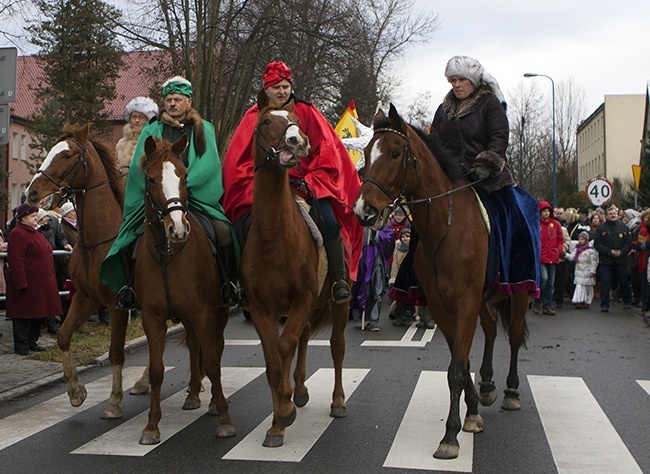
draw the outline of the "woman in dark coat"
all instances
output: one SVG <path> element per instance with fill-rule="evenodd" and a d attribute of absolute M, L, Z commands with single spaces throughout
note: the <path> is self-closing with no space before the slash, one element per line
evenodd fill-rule
<path fill-rule="evenodd" d="M 37 229 L 37 216 L 38 208 L 24 203 L 17 208 L 16 218 L 17 224 L 8 236 L 6 316 L 13 321 L 14 344 L 15 354 L 28 355 L 30 351 L 43 351 L 37 343 L 39 336 L 41 319 L 62 314 L 61 302 L 59 297 L 54 267 L 52 248 L 46 239 Z"/>

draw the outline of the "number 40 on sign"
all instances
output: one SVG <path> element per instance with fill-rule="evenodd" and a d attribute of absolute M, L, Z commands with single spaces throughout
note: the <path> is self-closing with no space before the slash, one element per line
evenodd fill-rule
<path fill-rule="evenodd" d="M 608 203 L 613 198 L 613 191 L 612 184 L 605 178 L 601 177 L 597 177 L 591 179 L 587 184 L 585 191 L 588 198 L 592 205 L 597 206 L 602 206 Z"/>

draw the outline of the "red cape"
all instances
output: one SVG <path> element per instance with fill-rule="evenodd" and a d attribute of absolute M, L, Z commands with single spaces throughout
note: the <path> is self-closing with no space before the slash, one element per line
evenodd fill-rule
<path fill-rule="evenodd" d="M 330 198 L 335 216 L 339 226 L 345 249 L 345 257 L 351 279 L 356 281 L 358 264 L 362 248 L 363 230 L 352 209 L 360 189 L 360 179 L 346 149 L 332 127 L 322 114 L 311 104 L 297 100 L 294 112 L 300 118 L 300 128 L 308 136 L 310 144 L 310 155 L 300 158 L 300 164 L 289 172 L 291 179 L 303 178 L 318 198 Z M 253 163 L 254 131 L 257 121 L 257 104 L 247 111 L 235 132 L 227 150 L 222 169 L 224 189 L 222 201 L 226 216 L 233 222 L 251 210 L 253 198 Z"/>

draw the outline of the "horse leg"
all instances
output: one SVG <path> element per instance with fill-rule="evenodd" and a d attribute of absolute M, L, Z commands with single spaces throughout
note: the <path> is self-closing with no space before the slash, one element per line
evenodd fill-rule
<path fill-rule="evenodd" d="M 308 390 L 305 384 L 306 374 L 306 360 L 308 345 L 308 343 L 311 333 L 308 327 L 305 327 L 299 339 L 296 366 L 294 372 L 294 391 L 293 399 L 296 406 L 301 407 L 305 406 L 309 400 L 309 395 Z"/>
<path fill-rule="evenodd" d="M 216 436 L 220 438 L 232 437 L 236 435 L 236 429 L 229 415 L 229 407 L 228 402 L 224 395 L 221 380 L 221 360 L 225 344 L 224 339 L 224 332 L 229 316 L 229 309 L 218 307 L 215 314 L 208 312 L 206 315 L 206 331 L 200 332 L 203 336 L 201 339 L 201 346 L 206 372 L 212 384 L 211 392 L 212 396 L 208 412 L 209 414 L 218 416 L 218 424 Z"/>
<path fill-rule="evenodd" d="M 183 410 L 194 410 L 200 408 L 201 402 L 199 393 L 200 393 L 203 375 L 202 366 L 202 357 L 203 355 L 197 335 L 197 328 L 192 324 L 183 319 L 183 324 L 186 330 L 186 340 L 190 357 L 190 381 L 188 387 L 188 394 L 182 407 Z"/>
<path fill-rule="evenodd" d="M 506 410 L 519 410 L 521 406 L 519 390 L 518 363 L 518 353 L 520 348 L 525 342 L 527 330 L 525 317 L 528 307 L 530 297 L 524 293 L 520 293 L 510 297 L 510 306 L 506 310 L 510 310 L 509 338 L 511 353 L 509 372 L 507 378 L 507 387 L 504 392 L 505 396 L 501 407 Z"/>
<path fill-rule="evenodd" d="M 465 396 L 465 401 L 467 408 L 466 416 L 462 428 L 464 432 L 478 433 L 483 431 L 483 421 L 481 416 L 478 411 L 479 396 L 477 392 L 471 377 L 470 367 L 468 361 L 467 368 L 466 383 L 464 388 Z"/>
<path fill-rule="evenodd" d="M 70 349 L 71 340 L 73 333 L 88 320 L 92 311 L 96 304 L 90 300 L 78 291 L 74 296 L 69 309 L 68 314 L 57 333 L 57 342 L 62 354 L 62 361 L 64 376 L 67 386 L 67 391 L 71 405 L 75 407 L 81 406 L 87 397 L 87 392 L 84 385 L 79 381 L 79 377 L 73 355 Z"/>
<path fill-rule="evenodd" d="M 484 349 L 482 363 L 480 370 L 481 381 L 479 381 L 480 393 L 479 402 L 484 406 L 489 406 L 493 404 L 497 397 L 497 392 L 495 384 L 493 380 L 493 353 L 497 330 L 497 321 L 495 316 L 488 304 L 482 304 L 479 312 L 480 318 L 480 322 L 484 335 Z"/>
<path fill-rule="evenodd" d="M 164 372 L 163 355 L 166 337 L 166 322 L 163 316 L 158 318 L 155 313 L 149 313 L 143 306 L 143 324 L 149 347 L 150 363 L 150 369 L 151 395 L 148 423 L 141 433 L 139 443 L 145 445 L 152 445 L 160 442 L 160 433 L 158 425 L 162 415 L 160 402 L 161 388 L 164 376 Z"/>
<path fill-rule="evenodd" d="M 274 314 L 267 312 L 260 311 L 258 308 L 251 306 L 250 311 L 251 319 L 261 341 L 266 365 L 266 375 L 271 393 L 273 404 L 273 414 L 272 426 L 266 433 L 265 439 L 263 443 L 263 447 L 279 447 L 283 445 L 284 431 L 284 427 L 277 422 L 278 388 L 280 380 L 281 368 L 281 362 L 278 347 L 278 329 L 277 320 Z"/>
<path fill-rule="evenodd" d="M 330 340 L 330 349 L 334 367 L 334 375 L 335 377 L 330 416 L 336 418 L 343 418 L 347 416 L 347 411 L 342 379 L 343 363 L 345 352 L 345 330 L 349 316 L 349 304 L 339 304 L 337 305 L 330 305 L 332 313 L 332 330 Z"/>
<path fill-rule="evenodd" d="M 121 403 L 123 399 L 123 393 L 122 372 L 125 358 L 124 349 L 128 319 L 128 312 L 123 310 L 119 310 L 114 307 L 114 304 L 109 304 L 109 312 L 111 320 L 111 342 L 109 352 L 109 358 L 112 368 L 113 377 L 111 394 L 106 406 L 101 416 L 102 419 L 116 419 L 122 417 L 122 412 Z"/>
<path fill-rule="evenodd" d="M 129 393 L 131 395 L 141 395 L 145 394 L 149 392 L 150 385 L 149 378 L 149 364 L 147 364 L 140 378 L 136 381 L 134 385 L 131 389 Z"/>

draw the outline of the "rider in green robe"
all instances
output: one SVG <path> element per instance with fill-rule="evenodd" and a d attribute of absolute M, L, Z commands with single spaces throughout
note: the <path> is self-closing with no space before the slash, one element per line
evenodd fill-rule
<path fill-rule="evenodd" d="M 189 145 L 181 156 L 188 170 L 187 184 L 189 208 L 209 217 L 213 222 L 217 233 L 219 265 L 224 283 L 221 292 L 222 306 L 236 306 L 238 299 L 235 283 L 237 276 L 239 250 L 232 226 L 226 217 L 219 202 L 223 193 L 221 165 L 216 144 L 214 127 L 210 122 L 201 119 L 200 114 L 191 106 L 192 86 L 186 79 L 177 76 L 165 82 L 161 91 L 166 105 L 158 118 L 144 127 L 139 138 L 128 173 L 124 205 L 124 219 L 118 235 L 101 266 L 100 278 L 111 290 L 118 293 L 117 307 L 132 310 L 135 306 L 135 295 L 133 291 L 133 265 L 131 261 L 132 246 L 144 228 L 144 176 L 138 163 L 144 152 L 144 141 L 150 136 L 175 142 L 185 133 L 189 139 Z"/>

